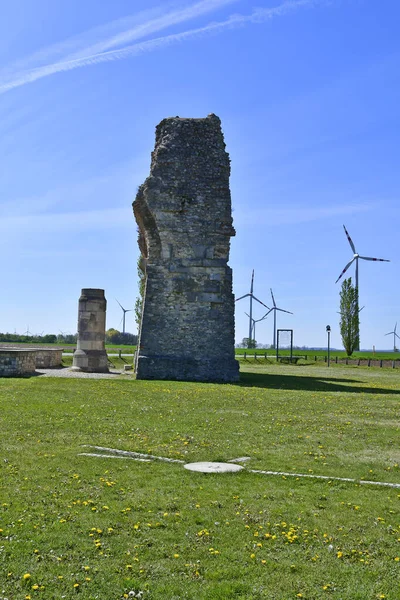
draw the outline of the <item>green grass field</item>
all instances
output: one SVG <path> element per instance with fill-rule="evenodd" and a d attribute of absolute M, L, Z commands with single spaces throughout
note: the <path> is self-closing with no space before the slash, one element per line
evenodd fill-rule
<path fill-rule="evenodd" d="M 392 360 L 400 361 L 400 353 L 388 352 L 383 352 L 361 351 L 353 353 L 352 359 L 359 359 Z M 272 349 L 263 349 L 259 348 L 255 349 L 235 348 L 235 352 L 236 356 L 242 356 L 245 352 L 247 356 L 254 356 L 255 352 L 259 356 L 267 355 L 272 358 L 276 356 L 276 351 Z M 327 350 L 299 349 L 293 349 L 293 355 L 299 356 L 303 356 L 307 355 L 307 360 L 314 360 L 315 355 L 318 360 L 323 360 L 327 354 Z M 118 345 L 106 344 L 106 349 L 108 354 L 114 354 L 120 351 L 124 354 L 134 354 L 136 350 L 136 346 L 128 345 Z M 333 361 L 337 357 L 342 360 L 346 358 L 346 351 L 333 350 L 330 354 Z M 54 344 L 54 346 L 62 346 L 66 353 L 73 352 L 77 344 Z M 290 351 L 284 350 L 280 350 L 280 354 L 284 355 L 288 355 Z M 43 344 L 46 347 L 51 347 L 51 344 Z M 17 346 L 21 344 L 14 343 L 13 342 L 12 346 Z M 41 344 L 33 344 L 40 347 Z M 23 346 L 28 344 L 22 344 Z"/>
<path fill-rule="evenodd" d="M 400 361 L 400 353 L 396 352 L 383 352 L 362 351 L 358 352 L 353 352 L 352 359 L 359 359 L 390 360 L 395 360 Z M 327 350 L 299 349 L 293 349 L 293 355 L 302 357 L 307 356 L 307 360 L 314 360 L 315 355 L 317 357 L 317 361 L 322 360 L 327 356 Z M 271 358 L 276 357 L 276 350 L 270 349 L 251 349 L 235 348 L 235 352 L 236 356 L 242 356 L 245 352 L 247 356 L 254 356 L 255 353 L 258 356 L 265 356 L 265 354 Z M 329 353 L 332 360 L 333 360 L 337 357 L 342 360 L 346 359 L 346 355 L 345 351 L 334 350 Z M 288 350 L 279 350 L 279 355 L 288 356 L 291 352 Z"/>
<path fill-rule="evenodd" d="M 400 489 L 355 483 L 250 473 L 254 469 L 400 483 L 399 418 L 400 374 L 394 370 L 264 364 L 244 363 L 240 385 L 137 381 L 127 376 L 104 380 L 47 378 L 0 379 L 0 481 L 0 597 L 8 600 L 69 598 L 116 600 L 144 591 L 143 599 L 218 599 L 321 600 L 400 599 Z M 142 452 L 191 462 L 206 460 L 224 461 L 238 457 L 251 457 L 240 474 L 211 475 L 189 472 L 181 464 L 80 456 L 85 444 Z"/>

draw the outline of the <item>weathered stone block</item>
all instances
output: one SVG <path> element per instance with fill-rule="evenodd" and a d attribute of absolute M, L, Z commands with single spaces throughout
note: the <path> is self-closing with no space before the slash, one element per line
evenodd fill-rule
<path fill-rule="evenodd" d="M 138 350 L 136 358 L 136 371 L 138 379 L 171 379 L 205 381 L 237 381 L 239 376 L 234 354 L 234 298 L 232 292 L 232 274 L 228 264 L 230 239 L 235 233 L 232 224 L 230 191 L 229 186 L 230 162 L 225 146 L 219 118 L 213 114 L 204 119 L 189 119 L 173 118 L 165 119 L 156 127 L 156 144 L 153 152 L 150 175 L 139 189 L 133 208 L 139 228 L 139 243 L 146 271 L 146 286 Z"/>

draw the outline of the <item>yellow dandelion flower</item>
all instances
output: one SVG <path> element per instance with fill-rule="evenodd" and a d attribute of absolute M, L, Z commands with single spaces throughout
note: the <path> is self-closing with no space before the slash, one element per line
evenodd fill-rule
<path fill-rule="evenodd" d="M 39 585 L 35 584 L 32 586 L 33 591 L 34 590 L 35 590 L 39 589 Z"/>
<path fill-rule="evenodd" d="M 31 577 L 30 573 L 26 573 L 23 575 L 23 579 L 26 580 L 30 579 Z"/>
<path fill-rule="evenodd" d="M 175 553 L 174 556 L 174 558 L 179 558 L 179 554 Z"/>

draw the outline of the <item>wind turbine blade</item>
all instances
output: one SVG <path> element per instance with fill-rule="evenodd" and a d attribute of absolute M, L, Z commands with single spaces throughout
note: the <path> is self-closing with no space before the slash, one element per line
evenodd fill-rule
<path fill-rule="evenodd" d="M 274 307 L 276 307 L 276 304 L 272 290 L 272 288 L 270 288 L 272 298 Z"/>
<path fill-rule="evenodd" d="M 355 258 L 353 258 L 345 267 L 338 278 L 335 283 L 337 283 L 341 278 L 353 262 L 354 262 Z"/>
<path fill-rule="evenodd" d="M 253 321 L 255 322 L 256 323 L 257 323 L 263 320 L 264 320 L 265 316 L 261 318 Z"/>
<path fill-rule="evenodd" d="M 254 278 L 254 268 L 252 272 L 251 285 L 250 294 L 253 294 L 253 290 Z"/>
<path fill-rule="evenodd" d="M 246 297 L 251 296 L 251 294 L 249 293 L 246 294 L 236 299 L 235 298 L 235 302 L 240 300 Z"/>
<path fill-rule="evenodd" d="M 394 333 L 396 333 L 397 327 L 397 321 L 394 328 Z"/>
<path fill-rule="evenodd" d="M 272 308 L 268 309 L 270 310 L 259 320 L 264 320 L 274 309 Z"/>
<path fill-rule="evenodd" d="M 390 262 L 390 260 L 386 259 L 376 258 L 361 256 L 358 257 L 361 259 L 362 259 L 370 261 Z"/>
<path fill-rule="evenodd" d="M 361 312 L 365 307 L 364 305 L 361 309 L 360 308 L 358 312 Z"/>
<path fill-rule="evenodd" d="M 395 332 L 395 336 L 400 339 L 400 336 L 396 333 Z"/>
<path fill-rule="evenodd" d="M 386 335 L 384 336 L 391 335 L 395 332 L 390 332 L 386 334 L 384 334 Z"/>
<path fill-rule="evenodd" d="M 292 312 L 282 309 L 281 309 L 277 307 L 276 306 L 276 310 L 290 314 L 294 314 Z"/>
<path fill-rule="evenodd" d="M 356 252 L 354 244 L 345 226 L 343 225 L 347 238 L 354 254 L 356 254 Z"/>
<path fill-rule="evenodd" d="M 262 305 L 269 310 L 269 307 L 253 295 L 252 296 L 253 298 Z"/>
<path fill-rule="evenodd" d="M 122 306 L 118 300 L 116 298 L 117 303 L 118 303 L 122 310 L 124 310 Z"/>
<path fill-rule="evenodd" d="M 126 314 L 126 312 L 130 312 L 134 309 L 124 309 Z"/>

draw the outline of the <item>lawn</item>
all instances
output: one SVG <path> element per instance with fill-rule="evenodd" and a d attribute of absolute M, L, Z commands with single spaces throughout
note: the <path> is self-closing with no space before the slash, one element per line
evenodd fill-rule
<path fill-rule="evenodd" d="M 308 599 L 363 600 L 381 598 L 400 599 L 400 488 L 277 475 L 255 474 L 250 470 L 266 470 L 384 482 L 400 483 L 399 419 L 400 377 L 397 370 L 260 364 L 243 364 L 240 385 L 137 381 L 126 376 L 106 380 L 46 378 L 0 379 L 0 483 L 0 594 L 9 600 L 73 598 L 111 600 L 142 595 L 143 599 L 225 600 L 229 598 L 283 600 Z M 205 460 L 224 461 L 239 457 L 251 457 L 239 474 L 214 475 L 189 472 L 179 463 L 82 456 L 81 452 L 91 452 L 86 444 L 139 452 L 191 462 Z"/>

